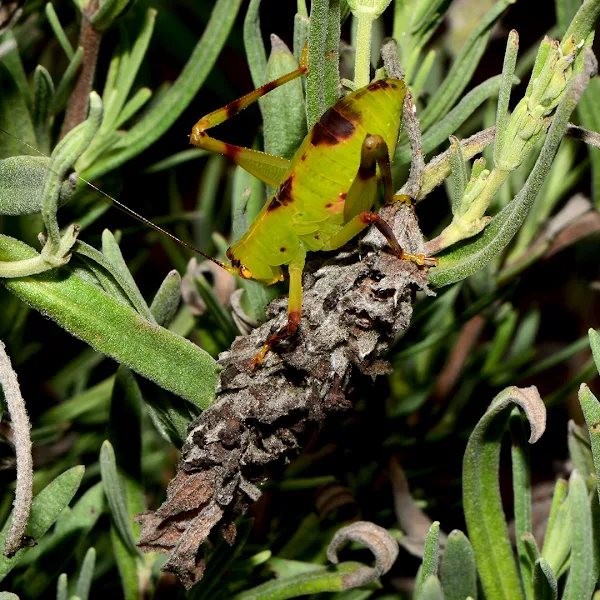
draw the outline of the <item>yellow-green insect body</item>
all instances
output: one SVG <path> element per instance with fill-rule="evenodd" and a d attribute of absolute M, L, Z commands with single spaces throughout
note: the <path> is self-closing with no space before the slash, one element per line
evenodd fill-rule
<path fill-rule="evenodd" d="M 359 174 L 362 146 L 368 134 L 375 133 L 384 139 L 392 160 L 399 130 L 406 88 L 402 81 L 394 79 L 378 81 L 343 98 L 325 113 L 304 140 L 292 160 L 275 194 L 265 205 L 245 235 L 229 249 L 228 255 L 234 266 L 240 265 L 246 268 L 248 277 L 270 284 L 283 279 L 281 266 L 296 262 L 303 262 L 306 251 L 327 250 L 329 241 L 354 217 L 364 210 L 370 210 L 373 199 L 367 199 L 368 205 L 349 207 L 346 201 L 350 188 Z"/>
<path fill-rule="evenodd" d="M 379 80 L 344 97 L 327 110 L 304 139 L 291 161 L 217 140 L 207 135 L 206 130 L 233 116 L 266 93 L 306 72 L 306 65 L 304 61 L 299 69 L 265 85 L 199 120 L 194 127 L 190 139 L 192 144 L 226 156 L 255 176 L 277 189 L 242 238 L 226 251 L 231 264 L 218 263 L 228 271 L 247 279 L 254 279 L 269 285 L 282 280 L 284 276 L 282 266 L 287 264 L 290 282 L 287 326 L 269 338 L 253 362 L 254 366 L 261 363 L 267 351 L 277 342 L 293 334 L 299 325 L 302 302 L 302 273 L 308 251 L 327 251 L 339 248 L 371 224 L 377 225 L 398 257 L 429 265 L 435 264 L 433 259 L 403 252 L 391 229 L 372 209 L 376 195 L 378 167 L 384 185 L 386 202 L 401 199 L 393 194 L 391 164 L 402 120 L 403 106 L 407 91 L 403 81 L 391 78 Z"/>

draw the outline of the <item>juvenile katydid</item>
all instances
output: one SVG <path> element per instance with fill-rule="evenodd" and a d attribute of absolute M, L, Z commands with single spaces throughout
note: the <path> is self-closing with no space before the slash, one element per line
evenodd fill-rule
<path fill-rule="evenodd" d="M 393 195 L 391 164 L 401 124 L 406 88 L 402 80 L 390 78 L 378 80 L 345 96 L 325 112 L 305 138 L 291 161 L 254 150 L 233 145 L 210 137 L 206 131 L 232 117 L 270 91 L 304 74 L 308 68 L 303 60 L 300 68 L 272 81 L 200 119 L 193 128 L 190 141 L 193 145 L 225 156 L 265 183 L 277 188 L 242 238 L 227 250 L 228 263 L 216 262 L 230 273 L 271 285 L 284 279 L 282 266 L 287 265 L 290 280 L 287 324 L 268 338 L 253 361 L 253 366 L 259 366 L 267 353 L 275 344 L 295 333 L 300 321 L 302 302 L 302 275 L 308 251 L 330 251 L 341 247 L 371 224 L 375 225 L 385 237 L 396 256 L 426 266 L 435 266 L 438 260 L 419 254 L 409 254 L 401 248 L 388 224 L 371 210 L 375 201 L 377 186 L 377 165 L 383 179 L 385 202 L 410 201 L 407 196 Z"/>

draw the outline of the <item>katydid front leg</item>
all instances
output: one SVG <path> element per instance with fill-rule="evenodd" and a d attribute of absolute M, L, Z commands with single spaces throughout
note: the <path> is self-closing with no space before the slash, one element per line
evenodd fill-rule
<path fill-rule="evenodd" d="M 303 248 L 294 260 L 289 266 L 289 277 L 290 281 L 289 288 L 288 313 L 288 323 L 278 331 L 267 338 L 260 351 L 253 359 L 251 366 L 253 370 L 261 365 L 268 351 L 276 344 L 292 336 L 296 333 L 301 318 L 302 302 L 302 275 L 305 263 L 306 252 Z"/>

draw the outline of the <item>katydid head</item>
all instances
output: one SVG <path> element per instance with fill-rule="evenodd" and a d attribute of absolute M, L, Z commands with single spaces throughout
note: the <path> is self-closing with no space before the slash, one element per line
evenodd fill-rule
<path fill-rule="evenodd" d="M 227 271 L 244 279 L 252 279 L 270 285 L 283 280 L 283 275 L 281 267 L 268 265 L 262 258 L 253 253 L 248 251 L 244 244 L 239 242 L 231 246 L 227 251 L 227 256 L 231 262 L 231 266 L 227 267 Z"/>

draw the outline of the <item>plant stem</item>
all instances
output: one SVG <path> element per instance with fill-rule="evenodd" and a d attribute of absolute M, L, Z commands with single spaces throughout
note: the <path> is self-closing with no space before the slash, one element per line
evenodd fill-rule
<path fill-rule="evenodd" d="M 79 44 L 83 49 L 83 57 L 79 76 L 70 96 L 63 125 L 60 136 L 60 140 L 71 130 L 86 119 L 89 102 L 89 95 L 92 89 L 99 50 L 102 37 L 102 33 L 95 28 L 88 17 L 98 11 L 99 0 L 91 0 L 86 10 L 82 14 L 82 21 Z"/>
<path fill-rule="evenodd" d="M 27 545 L 25 534 L 29 518 L 33 493 L 33 463 L 31 451 L 30 423 L 16 375 L 2 341 L 0 341 L 0 383 L 5 397 L 12 423 L 17 466 L 17 480 L 14 504 L 13 519 L 5 540 L 3 555 L 7 557 L 13 556 L 18 550 Z"/>
<path fill-rule="evenodd" d="M 438 236 L 426 244 L 425 253 L 436 253 L 461 240 L 471 237 L 479 232 L 483 226 L 483 222 L 478 230 L 476 226 L 481 220 L 487 208 L 502 185 L 506 180 L 510 172 L 496 168 L 494 168 L 488 176 L 485 186 L 466 212 L 458 218 L 455 218 L 445 230 Z"/>
<path fill-rule="evenodd" d="M 373 13 L 361 11 L 354 14 L 357 21 L 357 33 L 355 63 L 355 77 L 354 82 L 357 89 L 368 85 L 370 81 L 371 61 L 371 41 L 373 18 Z"/>

